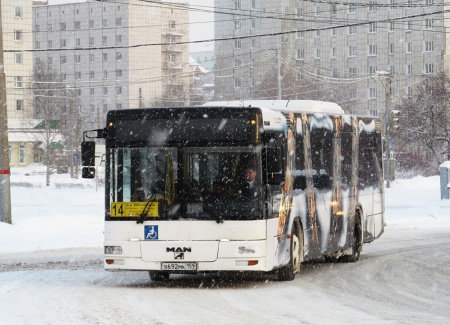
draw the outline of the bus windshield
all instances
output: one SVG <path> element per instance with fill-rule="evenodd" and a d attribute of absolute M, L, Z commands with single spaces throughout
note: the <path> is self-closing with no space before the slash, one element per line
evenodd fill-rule
<path fill-rule="evenodd" d="M 107 219 L 123 218 L 128 220 L 141 214 L 146 204 L 151 206 L 146 219 L 169 220 L 185 219 L 202 220 L 256 220 L 264 217 L 263 193 L 260 150 L 255 147 L 144 147 L 142 148 L 118 148 L 108 149 L 109 170 L 107 204 Z"/>

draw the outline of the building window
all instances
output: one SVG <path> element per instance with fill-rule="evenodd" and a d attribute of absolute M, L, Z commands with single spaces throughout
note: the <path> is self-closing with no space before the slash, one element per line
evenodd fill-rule
<path fill-rule="evenodd" d="M 16 110 L 20 111 L 23 110 L 23 100 L 16 100 Z"/>
<path fill-rule="evenodd" d="M 394 54 L 394 43 L 390 43 L 389 46 L 389 52 L 390 54 Z"/>
<path fill-rule="evenodd" d="M 65 64 L 66 62 L 66 56 L 61 56 L 60 58 L 60 62 L 61 64 Z"/>
<path fill-rule="evenodd" d="M 66 31 L 66 23 L 60 23 L 60 30 L 62 31 Z"/>
<path fill-rule="evenodd" d="M 75 42 L 76 40 L 75 45 L 76 47 L 80 47 L 81 45 L 81 39 L 80 38 L 76 38 Z"/>
<path fill-rule="evenodd" d="M 376 22 L 372 22 L 368 24 L 368 32 L 371 33 L 376 33 L 377 31 L 377 27 Z"/>
<path fill-rule="evenodd" d="M 89 77 L 90 79 L 94 79 L 95 77 L 95 72 L 94 71 L 90 71 L 89 73 Z"/>
<path fill-rule="evenodd" d="M 116 89 L 116 95 L 121 95 L 122 93 L 122 87 L 121 86 L 117 86 Z"/>
<path fill-rule="evenodd" d="M 412 21 L 410 20 L 409 19 L 406 23 L 406 31 L 408 32 L 412 30 Z"/>
<path fill-rule="evenodd" d="M 120 52 L 116 52 L 116 61 L 121 61 L 122 59 L 122 53 Z"/>
<path fill-rule="evenodd" d="M 81 78 L 81 73 L 82 72 L 78 71 L 76 72 L 75 73 L 75 79 L 80 80 Z"/>
<path fill-rule="evenodd" d="M 116 44 L 121 44 L 122 42 L 122 35 L 116 35 Z"/>
<path fill-rule="evenodd" d="M 408 75 L 412 75 L 412 69 L 413 71 L 412 67 L 412 64 L 408 64 L 407 66 L 406 73 Z"/>
<path fill-rule="evenodd" d="M 390 0 L 390 5 L 391 3 L 390 9 L 393 10 L 395 9 L 395 0 Z"/>
<path fill-rule="evenodd" d="M 376 66 L 369 66 L 369 75 L 373 75 L 376 74 L 377 68 Z"/>
<path fill-rule="evenodd" d="M 372 99 L 377 98 L 377 88 L 369 88 L 369 98 Z"/>
<path fill-rule="evenodd" d="M 433 0 L 426 0 L 425 3 L 427 5 L 433 5 Z"/>
<path fill-rule="evenodd" d="M 425 66 L 425 74 L 433 74 L 434 72 L 434 64 L 432 63 L 426 63 Z"/>
<path fill-rule="evenodd" d="M 170 30 L 174 30 L 176 27 L 176 22 L 174 21 L 169 21 L 169 28 Z"/>
<path fill-rule="evenodd" d="M 74 23 L 74 29 L 76 30 L 80 30 L 81 28 L 81 22 L 77 21 L 75 22 Z"/>
<path fill-rule="evenodd" d="M 434 45 L 433 41 L 425 41 L 424 44 L 424 51 L 427 52 L 433 52 L 434 50 Z"/>
<path fill-rule="evenodd" d="M 107 53 L 103 53 L 102 56 L 104 62 L 108 61 L 108 58 Z"/>
<path fill-rule="evenodd" d="M 108 105 L 107 104 L 103 104 L 103 113 L 106 113 L 108 110 Z"/>
<path fill-rule="evenodd" d="M 335 4 L 331 4 L 331 9 L 330 7 L 331 15 L 337 15 L 337 5 Z"/>
<path fill-rule="evenodd" d="M 118 27 L 122 26 L 122 18 L 116 18 L 116 26 Z"/>
<path fill-rule="evenodd" d="M 107 87 L 103 87 L 103 94 L 104 96 L 108 95 L 108 88 Z"/>
<path fill-rule="evenodd" d="M 75 63 L 78 64 L 81 62 L 81 55 L 77 54 L 74 58 L 75 58 Z"/>
<path fill-rule="evenodd" d="M 425 20 L 425 24 L 424 28 L 427 29 L 432 29 L 433 27 L 433 20 L 432 18 L 428 18 L 426 19 Z"/>
<path fill-rule="evenodd" d="M 352 88 L 351 90 L 350 88 L 349 95 L 350 99 L 356 99 L 357 95 L 357 90 L 356 88 Z"/>
<path fill-rule="evenodd" d="M 48 28 L 47 26 L 49 32 L 53 31 L 53 29 L 52 24 L 48 24 Z"/>
<path fill-rule="evenodd" d="M 239 88 L 241 85 L 241 79 L 239 78 L 235 78 L 234 81 L 234 86 L 235 88 Z"/>
<path fill-rule="evenodd" d="M 53 46 L 52 40 L 49 40 L 48 43 L 48 47 L 50 50 Z"/>
<path fill-rule="evenodd" d="M 236 10 L 240 10 L 241 8 L 241 1 L 234 1 L 234 9 Z"/>
<path fill-rule="evenodd" d="M 407 95 L 410 97 L 412 97 L 413 93 L 413 90 L 411 86 L 408 86 L 407 89 Z"/>
<path fill-rule="evenodd" d="M 107 27 L 107 19 L 103 19 L 102 22 L 102 27 Z"/>
<path fill-rule="evenodd" d="M 320 49 L 316 49 L 315 57 L 316 59 L 320 59 Z"/>
<path fill-rule="evenodd" d="M 92 46 L 94 45 L 94 37 L 90 37 L 89 40 L 89 45 Z"/>
<path fill-rule="evenodd" d="M 67 79 L 67 74 L 66 73 L 62 73 L 61 76 L 62 81 L 66 81 Z"/>
<path fill-rule="evenodd" d="M 406 44 L 406 53 L 412 53 L 412 42 L 410 42 Z"/>
<path fill-rule="evenodd" d="M 116 109 L 119 110 L 121 110 L 123 107 L 121 103 L 117 103 L 116 105 Z"/>
<path fill-rule="evenodd" d="M 67 40 L 63 39 L 61 41 L 61 47 L 65 48 L 66 46 L 66 41 Z"/>
<path fill-rule="evenodd" d="M 23 14 L 23 10 L 22 6 L 14 6 L 14 18 L 22 18 Z"/>
<path fill-rule="evenodd" d="M 353 57 L 357 55 L 356 54 L 357 46 L 355 45 L 351 46 L 349 46 L 349 57 Z"/>
<path fill-rule="evenodd" d="M 304 33 L 303 30 L 297 30 L 295 36 L 296 34 L 296 39 L 300 39 L 304 37 Z"/>
<path fill-rule="evenodd" d="M 22 88 L 23 86 L 23 77 L 21 76 L 18 76 L 14 77 L 14 84 L 15 88 Z"/>
<path fill-rule="evenodd" d="M 356 77 L 356 67 L 351 67 L 353 68 L 349 68 L 349 76 L 352 77 Z"/>
<path fill-rule="evenodd" d="M 25 162 L 25 146 L 26 145 L 22 144 L 19 147 L 19 162 L 20 164 L 24 164 Z"/>
<path fill-rule="evenodd" d="M 349 35 L 354 35 L 356 34 L 357 26 L 349 26 Z"/>
<path fill-rule="evenodd" d="M 90 96 L 94 96 L 95 94 L 95 88 L 91 87 L 90 90 Z"/>
<path fill-rule="evenodd" d="M 94 20 L 90 20 L 89 22 L 89 26 L 90 28 L 94 28 Z"/>
<path fill-rule="evenodd" d="M 368 10 L 370 12 L 376 11 L 377 9 L 377 3 L 374 1 L 369 1 L 369 5 Z"/>
<path fill-rule="evenodd" d="M 298 18 L 303 17 L 304 12 L 303 8 L 296 8 L 296 17 Z"/>
<path fill-rule="evenodd" d="M 256 9 L 256 0 L 252 0 L 251 4 L 251 8 L 254 9 Z"/>
<path fill-rule="evenodd" d="M 107 36 L 102 36 L 102 45 L 107 45 Z"/>
<path fill-rule="evenodd" d="M 35 31 L 38 32 L 40 31 L 40 25 L 36 24 L 35 27 Z"/>
<path fill-rule="evenodd" d="M 23 62 L 23 54 L 21 53 L 15 53 L 15 63 L 18 64 L 22 64 Z"/>
<path fill-rule="evenodd" d="M 234 28 L 235 30 L 239 30 L 241 27 L 241 22 L 237 20 L 235 21 L 234 22 Z"/>
<path fill-rule="evenodd" d="M 91 63 L 95 61 L 95 55 L 94 54 L 90 54 L 89 56 L 89 60 Z"/>
<path fill-rule="evenodd" d="M 389 32 L 394 32 L 395 28 L 395 23 L 394 22 L 390 22 L 390 25 Z"/>
<path fill-rule="evenodd" d="M 332 50 L 331 56 L 332 58 L 336 58 L 337 54 L 337 48 L 333 47 Z"/>
<path fill-rule="evenodd" d="M 356 11 L 356 4 L 349 4 L 348 7 L 348 13 L 355 13 Z"/>
<path fill-rule="evenodd" d="M 17 41 L 22 41 L 23 38 L 23 34 L 22 30 L 14 30 L 14 40 Z"/>
<path fill-rule="evenodd" d="M 107 79 L 108 75 L 108 71 L 107 70 L 103 70 L 102 75 L 103 79 Z"/>
<path fill-rule="evenodd" d="M 374 56 L 377 55 L 377 45 L 369 45 L 368 51 L 368 55 L 370 56 Z"/>
<path fill-rule="evenodd" d="M 122 70 L 116 70 L 116 78 L 122 78 Z"/>

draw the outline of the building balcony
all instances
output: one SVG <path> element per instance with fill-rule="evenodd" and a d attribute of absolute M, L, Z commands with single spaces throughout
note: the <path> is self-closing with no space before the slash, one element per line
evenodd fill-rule
<path fill-rule="evenodd" d="M 182 53 L 184 51 L 184 47 L 183 45 L 175 44 L 171 44 L 169 45 L 163 45 L 162 47 L 162 51 L 165 52 L 171 52 Z"/>

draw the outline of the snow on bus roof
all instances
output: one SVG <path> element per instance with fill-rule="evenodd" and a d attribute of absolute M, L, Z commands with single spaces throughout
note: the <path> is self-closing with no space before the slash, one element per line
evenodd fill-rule
<path fill-rule="evenodd" d="M 344 114 L 343 110 L 338 104 L 330 102 L 319 101 L 309 100 L 237 100 L 233 101 L 220 101 L 208 102 L 202 105 L 211 107 L 220 106 L 249 107 L 256 107 L 284 111 L 284 110 L 317 113 L 322 113 L 335 114 L 339 115 Z"/>

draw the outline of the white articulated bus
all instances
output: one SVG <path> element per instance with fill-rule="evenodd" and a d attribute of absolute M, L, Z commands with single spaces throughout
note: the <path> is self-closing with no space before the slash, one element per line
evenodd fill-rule
<path fill-rule="evenodd" d="M 197 107 L 175 107 L 108 111 L 106 129 L 85 132 L 85 138 L 104 138 L 106 146 L 104 266 L 106 270 L 148 270 L 152 279 L 165 280 L 172 273 L 221 272 L 242 272 L 253 271 L 273 273 L 281 280 L 293 280 L 303 261 L 324 257 L 358 261 L 363 244 L 371 242 L 384 232 L 384 199 L 381 124 L 378 118 L 347 115 L 333 102 L 296 101 L 253 101 L 213 102 Z M 94 177 L 92 155 L 96 144 L 90 140 L 82 143 L 83 177 Z"/>

